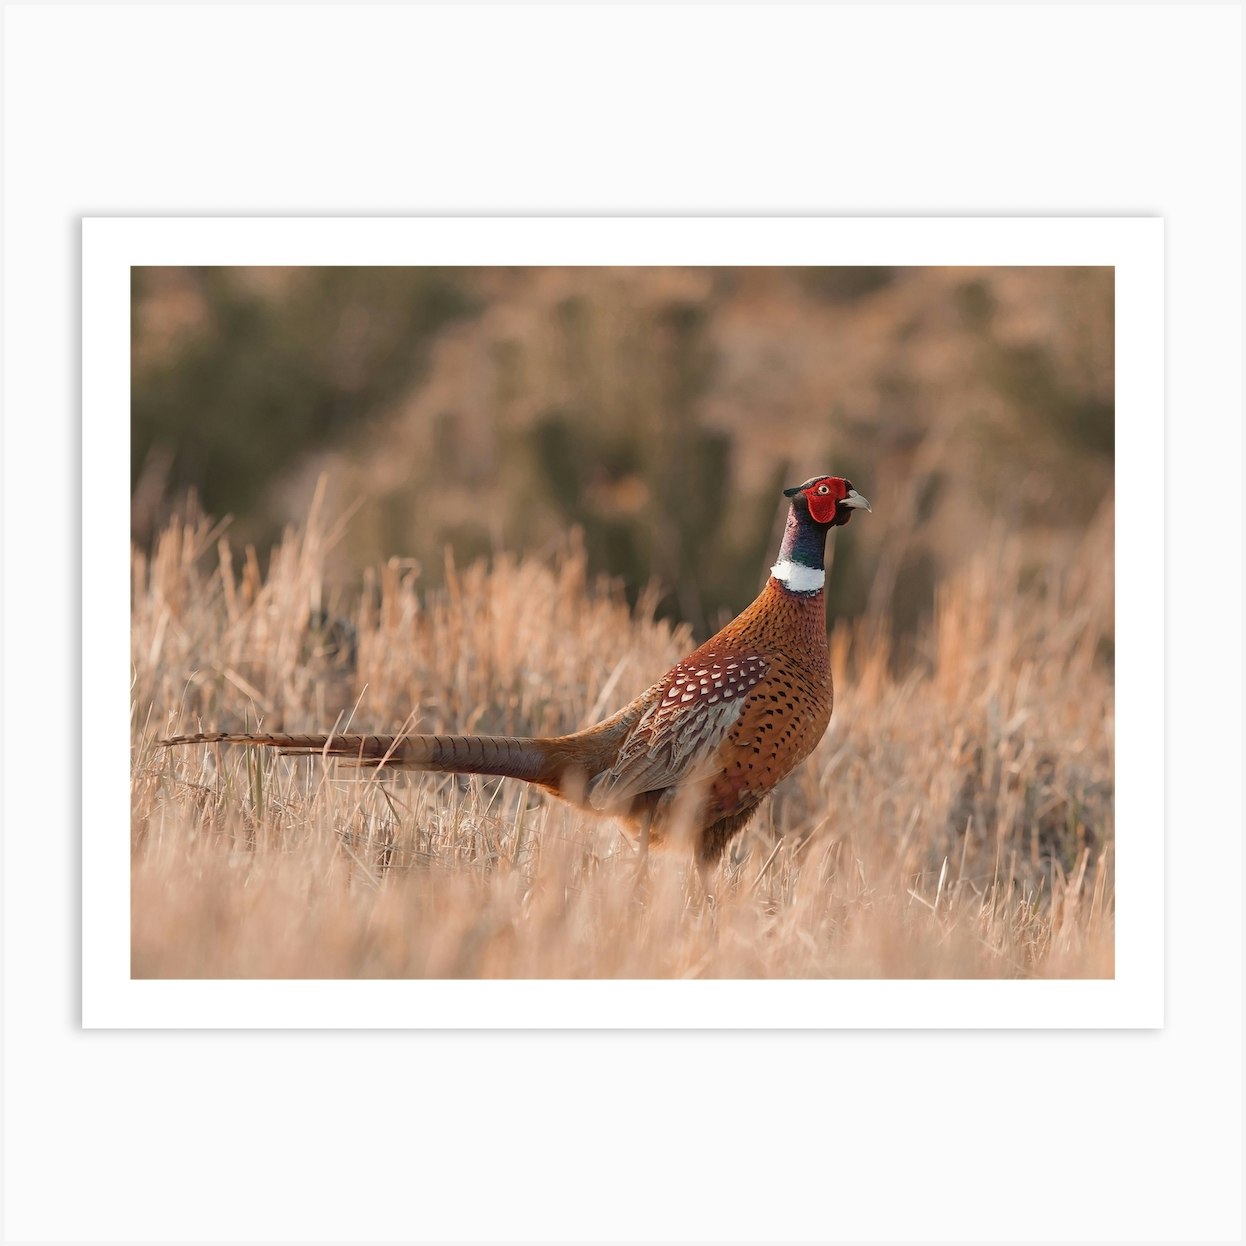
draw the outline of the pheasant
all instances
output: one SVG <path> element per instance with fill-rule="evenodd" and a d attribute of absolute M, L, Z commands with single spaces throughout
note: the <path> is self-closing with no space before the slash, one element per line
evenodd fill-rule
<path fill-rule="evenodd" d="M 333 756 L 359 766 L 502 776 L 523 780 L 591 812 L 624 820 L 638 833 L 642 853 L 683 826 L 691 830 L 698 865 L 713 866 L 729 842 L 755 814 L 765 797 L 813 751 L 829 724 L 833 698 L 824 608 L 825 542 L 830 529 L 848 523 L 855 509 L 872 509 L 847 479 L 820 475 L 783 492 L 791 501 L 779 557 L 761 594 L 743 612 L 629 704 L 604 721 L 572 734 L 547 739 L 462 735 L 357 735 L 206 732 L 163 739 L 161 746 L 224 743 L 271 747 L 284 754 Z"/>

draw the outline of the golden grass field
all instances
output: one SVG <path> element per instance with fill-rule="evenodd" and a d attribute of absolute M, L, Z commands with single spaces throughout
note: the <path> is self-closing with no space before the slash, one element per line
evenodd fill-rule
<path fill-rule="evenodd" d="M 594 820 L 512 780 L 404 774 L 386 778 L 240 747 L 157 748 L 160 736 L 203 729 L 402 730 L 547 734 L 579 729 L 628 701 L 695 645 L 689 630 L 653 619 L 653 594 L 629 610 L 617 585 L 592 582 L 576 541 L 522 559 L 506 556 L 447 571 L 445 589 L 424 593 L 418 567 L 398 561 L 364 572 L 362 592 L 337 598 L 324 583 L 325 553 L 338 537 L 315 513 L 275 551 L 266 577 L 253 550 L 240 554 L 206 518 L 173 522 L 133 564 L 132 673 L 132 975 L 149 977 L 1111 977 L 1114 963 L 1113 516 L 1109 505 L 1081 537 L 989 539 L 941 588 L 912 660 L 892 661 L 886 621 L 869 615 L 831 634 L 837 705 L 826 738 L 734 843 L 705 893 L 690 862 L 675 850 L 655 853 L 640 882 L 633 849 L 614 822 Z"/>

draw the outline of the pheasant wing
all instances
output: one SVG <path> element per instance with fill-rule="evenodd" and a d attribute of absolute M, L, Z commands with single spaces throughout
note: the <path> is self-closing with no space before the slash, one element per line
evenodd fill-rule
<path fill-rule="evenodd" d="M 621 745 L 613 766 L 592 781 L 588 798 L 593 807 L 603 811 L 627 807 L 637 796 L 710 777 L 718 767 L 718 750 L 742 712 L 748 693 L 765 676 L 769 663 L 758 655 L 698 653 L 676 666 L 650 693 L 651 702 Z"/>

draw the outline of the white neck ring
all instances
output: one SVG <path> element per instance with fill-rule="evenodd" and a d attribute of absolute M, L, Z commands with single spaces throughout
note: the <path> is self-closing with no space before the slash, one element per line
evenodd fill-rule
<path fill-rule="evenodd" d="M 770 569 L 773 577 L 783 583 L 789 590 L 797 592 L 811 592 L 822 589 L 825 583 L 825 569 L 807 567 L 784 558 Z"/>

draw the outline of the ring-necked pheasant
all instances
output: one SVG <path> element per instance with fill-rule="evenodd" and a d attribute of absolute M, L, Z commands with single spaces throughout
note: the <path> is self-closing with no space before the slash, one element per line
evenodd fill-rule
<path fill-rule="evenodd" d="M 872 509 L 847 479 L 821 475 L 785 492 L 791 503 L 779 557 L 762 592 L 748 608 L 633 701 L 605 721 L 573 734 L 546 739 L 458 735 L 370 735 L 198 733 L 161 740 L 163 746 L 221 742 L 273 747 L 281 753 L 334 756 L 362 766 L 504 776 L 525 780 L 595 813 L 623 818 L 637 829 L 643 847 L 657 841 L 684 817 L 695 832 L 698 863 L 711 865 L 776 785 L 812 752 L 829 723 L 833 699 L 824 608 L 824 548 L 829 529 L 847 523 L 856 508 Z"/>

